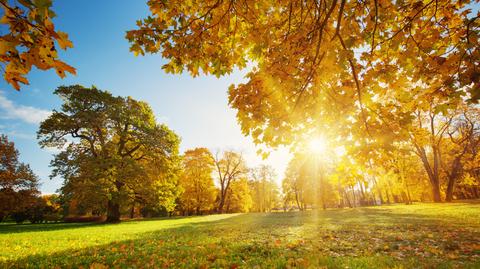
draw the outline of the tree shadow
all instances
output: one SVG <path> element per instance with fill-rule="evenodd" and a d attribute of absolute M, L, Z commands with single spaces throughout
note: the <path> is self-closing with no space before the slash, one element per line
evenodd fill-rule
<path fill-rule="evenodd" d="M 73 247 L 62 251 L 50 253 L 31 254 L 16 260 L 0 261 L 0 268 L 35 267 L 47 268 L 56 266 L 76 268 L 82 266 L 87 268 L 93 263 L 106 264 L 112 266 L 120 264 L 127 264 L 129 268 L 135 265 L 142 267 L 150 267 L 145 264 L 154 259 L 153 268 L 162 265 L 182 264 L 190 265 L 192 261 L 198 265 L 205 263 L 215 263 L 221 266 L 228 256 L 230 261 L 235 260 L 241 261 L 242 257 L 241 252 L 250 248 L 249 244 L 241 241 L 243 232 L 257 235 L 259 227 L 266 234 L 272 232 L 267 228 L 272 225 L 278 227 L 302 225 L 297 221 L 284 221 L 280 226 L 274 225 L 279 216 L 272 214 L 253 213 L 236 215 L 219 220 L 183 223 L 177 226 L 140 233 L 135 239 L 117 241 L 80 248 Z M 57 227 L 46 226 L 43 230 L 34 226 L 28 230 L 26 224 L 21 231 L 44 231 L 53 230 Z M 104 224 L 76 225 L 68 224 L 63 227 L 76 229 Z M 265 245 L 254 244 L 258 248 L 268 249 Z M 184 219 L 200 219 L 201 217 L 192 216 Z M 233 250 L 228 253 L 224 253 L 225 250 Z M 12 232 L 19 232 L 18 228 Z M 130 225 L 129 221 L 123 224 Z M 150 223 L 153 220 L 145 220 Z M 131 224 L 138 223 L 132 221 Z"/>
<path fill-rule="evenodd" d="M 103 225 L 103 223 L 92 222 L 86 223 L 69 223 L 59 222 L 57 223 L 52 223 L 30 224 L 15 224 L 11 223 L 5 224 L 0 224 L 0 234 L 22 233 L 31 232 L 54 231 L 59 230 L 72 229 L 88 227 Z"/>
<path fill-rule="evenodd" d="M 377 254 L 368 256 L 333 258 L 327 248 L 319 248 L 318 243 L 328 241 L 329 247 L 352 239 L 352 235 L 356 235 L 354 244 L 367 240 L 372 233 L 363 234 L 358 225 L 375 231 L 375 224 L 385 222 L 392 226 L 407 224 L 420 227 L 437 225 L 437 219 L 430 215 L 400 213 L 384 208 L 358 208 L 349 210 L 336 210 L 277 213 L 256 213 L 235 215 L 213 221 L 202 221 L 201 217 L 187 217 L 174 219 L 188 219 L 193 221 L 165 228 L 140 233 L 132 239 L 109 242 L 81 248 L 73 247 L 61 251 L 46 253 L 29 254 L 16 260 L 0 261 L 0 268 L 37 267 L 88 268 L 93 265 L 97 269 L 104 265 L 123 268 L 138 267 L 142 268 L 179 267 L 195 268 L 204 267 L 252 267 L 259 265 L 266 268 L 291 267 L 303 267 L 322 265 L 332 268 L 341 267 L 336 263 L 340 261 L 348 265 L 348 262 L 364 262 L 369 259 L 373 259 L 368 268 L 394 267 L 394 264 L 406 264 L 401 260 L 397 260 L 381 253 L 380 258 Z M 290 236 L 289 233 L 301 230 L 312 223 L 313 233 Z M 415 267 L 423 267 L 418 262 L 416 257 L 410 257 L 410 262 L 415 261 Z M 336 225 L 336 230 L 323 225 L 320 221 Z M 437 262 L 447 262 L 441 257 L 437 257 Z M 302 262 L 307 260 L 311 263 L 304 266 Z M 134 224 L 139 222 L 131 221 L 124 224 Z M 322 238 L 324 231 L 330 235 Z M 334 239 L 329 238 L 338 231 Z M 74 229 L 81 228 L 75 225 Z M 415 224 L 410 223 L 415 219 Z M 144 220 L 149 222 L 154 220 Z"/>

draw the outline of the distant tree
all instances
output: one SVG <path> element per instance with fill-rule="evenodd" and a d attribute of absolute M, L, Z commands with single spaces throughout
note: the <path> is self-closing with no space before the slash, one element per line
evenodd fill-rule
<path fill-rule="evenodd" d="M 0 65 L 3 72 L 4 79 L 17 90 L 20 90 L 20 83 L 25 84 L 30 84 L 25 76 L 35 67 L 41 70 L 54 69 L 61 78 L 65 77 L 65 72 L 76 74 L 75 69 L 59 59 L 57 48 L 65 50 L 74 46 L 69 39 L 67 33 L 56 30 L 52 20 L 56 16 L 51 8 L 52 4 L 52 0 L 22 0 L 16 1 L 0 0 L 0 6 L 3 10 L 2 17 L 0 23 L 4 25 L 0 39 Z"/>
<path fill-rule="evenodd" d="M 236 212 L 249 212 L 251 208 L 252 204 L 252 200 L 250 191 L 247 179 L 242 178 L 232 182 L 229 189 L 228 189 L 225 206 L 225 211 L 233 213 Z"/>
<path fill-rule="evenodd" d="M 286 199 L 296 205 L 297 208 L 302 211 L 306 209 L 308 204 L 312 205 L 313 199 L 311 190 L 308 186 L 310 186 L 309 179 L 306 175 L 304 161 L 300 155 L 296 154 L 291 160 L 288 165 L 285 174 L 285 176 L 282 182 L 282 188 L 283 192 L 286 196 Z"/>
<path fill-rule="evenodd" d="M 231 187 L 231 184 L 237 180 L 243 177 L 247 171 L 246 165 L 242 155 L 236 152 L 232 151 L 225 151 L 221 157 L 219 151 L 215 156 L 214 162 L 218 178 L 220 189 L 218 200 L 218 204 L 217 208 L 218 212 L 223 213 L 225 209 L 225 205 L 227 201 L 227 197 Z"/>
<path fill-rule="evenodd" d="M 39 194 L 38 185 L 38 178 L 32 171 L 29 166 L 19 161 L 19 154 L 15 147 L 14 143 L 8 140 L 8 137 L 4 135 L 0 135 L 0 221 L 7 216 L 18 213 L 18 215 L 33 204 L 36 198 Z"/>
<path fill-rule="evenodd" d="M 197 148 L 185 151 L 183 158 L 183 173 L 179 180 L 179 186 L 183 188 L 183 192 L 180 197 L 180 205 L 183 211 L 187 213 L 194 213 L 198 215 L 206 211 L 212 210 L 214 207 L 216 192 L 212 175 L 214 168 L 214 160 L 213 156 L 209 150 L 205 148 Z"/>
<path fill-rule="evenodd" d="M 252 206 L 251 210 L 258 212 L 269 212 L 274 208 L 280 205 L 280 193 L 277 185 L 275 181 L 276 174 L 272 166 L 266 165 L 261 165 L 257 167 L 252 169 L 251 169 L 249 174 L 250 176 L 249 185 L 252 198 Z"/>
<path fill-rule="evenodd" d="M 44 220 L 47 221 L 54 221 L 56 222 L 61 220 L 63 216 L 63 212 L 62 207 L 60 196 L 56 194 L 51 194 L 49 195 L 44 195 L 40 198 L 45 202 L 44 216 Z"/>
<path fill-rule="evenodd" d="M 162 204 L 173 211 L 173 201 L 175 200 L 177 180 L 175 171 L 179 166 L 178 146 L 179 137 L 165 125 L 156 123 L 153 112 L 148 104 L 130 98 L 116 97 L 105 91 L 74 85 L 75 86 L 59 87 L 55 92 L 64 102 L 60 111 L 53 111 L 52 115 L 41 123 L 38 133 L 39 142 L 42 147 L 55 147 L 62 150 L 51 163 L 54 168 L 52 176 L 62 176 L 66 181 L 64 188 L 74 193 L 80 193 L 84 196 L 91 195 L 97 198 L 102 196 L 106 204 L 107 222 L 116 222 L 120 219 L 121 205 L 135 199 L 158 206 Z M 86 190 L 78 189 L 86 186 Z"/>
<path fill-rule="evenodd" d="M 447 184 L 445 200 L 450 203 L 453 199 L 454 190 L 455 186 L 462 177 L 464 177 L 469 165 L 476 160 L 480 149 L 480 108 L 464 106 L 458 110 L 447 131 L 448 135 L 448 138 L 445 144 L 446 149 L 443 149 L 441 164 L 447 179 Z M 473 170 L 478 169 L 480 166 L 477 161 L 477 165 L 473 165 Z"/>

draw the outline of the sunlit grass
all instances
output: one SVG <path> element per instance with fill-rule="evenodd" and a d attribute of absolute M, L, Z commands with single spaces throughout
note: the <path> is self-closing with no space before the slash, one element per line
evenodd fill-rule
<path fill-rule="evenodd" d="M 309 267 L 327 266 L 331 268 L 372 268 L 405 267 L 409 268 L 428 267 L 436 268 L 465 267 L 478 268 L 480 253 L 480 204 L 470 203 L 428 204 L 402 205 L 349 209 L 339 209 L 314 212 L 297 212 L 262 214 L 238 214 L 138 221 L 130 221 L 119 224 L 104 225 L 82 224 L 0 225 L 0 267 L 50 267 L 57 265 L 61 267 L 96 266 L 104 265 L 126 267 L 224 267 L 242 267 L 249 268 L 258 266 L 266 268 L 279 267 Z"/>

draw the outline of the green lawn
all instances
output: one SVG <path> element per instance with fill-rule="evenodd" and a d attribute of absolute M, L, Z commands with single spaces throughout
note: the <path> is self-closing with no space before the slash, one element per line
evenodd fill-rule
<path fill-rule="evenodd" d="M 136 221 L 127 221 L 120 224 L 78 224 L 0 225 L 0 267 L 65 267 L 104 268 L 108 267 L 123 268 L 169 267 L 220 268 L 287 268 L 291 267 L 310 268 L 422 268 L 480 268 L 480 203 L 455 203 L 451 204 L 417 204 L 409 206 L 403 205 L 319 211 L 261 214 L 235 214 Z"/>

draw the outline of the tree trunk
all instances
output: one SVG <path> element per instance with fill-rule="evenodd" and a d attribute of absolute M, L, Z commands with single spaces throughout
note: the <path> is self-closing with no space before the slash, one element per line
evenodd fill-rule
<path fill-rule="evenodd" d="M 448 177 L 448 183 L 446 191 L 446 202 L 452 202 L 453 198 L 453 193 L 455 181 L 455 178 L 453 177 Z"/>
<path fill-rule="evenodd" d="M 120 206 L 118 202 L 114 202 L 111 200 L 108 201 L 107 210 L 107 217 L 106 222 L 113 223 L 121 222 L 120 221 Z"/>
<path fill-rule="evenodd" d="M 387 201 L 388 204 L 392 204 L 391 203 L 390 197 L 388 192 L 388 188 L 385 189 Z"/>
<path fill-rule="evenodd" d="M 356 207 L 356 203 L 357 205 L 356 200 L 357 200 L 356 197 L 354 188 L 352 185 L 351 190 L 352 188 L 353 198 L 353 207 Z"/>
<path fill-rule="evenodd" d="M 439 152 L 436 146 L 432 145 L 433 163 L 433 167 L 431 166 L 425 151 L 425 149 L 419 146 L 415 145 L 416 149 L 417 149 L 417 153 L 421 160 L 429 179 L 430 184 L 432 188 L 432 196 L 434 202 L 441 202 L 441 198 L 439 182 L 440 182 L 439 177 L 439 173 L 438 169 L 439 163 Z"/>
<path fill-rule="evenodd" d="M 442 202 L 441 197 L 440 187 L 438 182 L 436 182 L 436 185 L 433 181 L 431 184 L 432 188 L 432 194 L 434 203 L 435 202 Z"/>
<path fill-rule="evenodd" d="M 344 189 L 344 196 L 347 201 L 349 207 L 352 208 L 352 204 L 348 196 L 348 194 Z"/>
<path fill-rule="evenodd" d="M 409 188 L 407 183 L 405 181 L 405 185 L 407 193 L 408 204 L 413 204 Z"/>
<path fill-rule="evenodd" d="M 298 195 L 297 191 L 295 189 L 295 195 L 297 206 L 299 210 L 299 211 L 303 211 L 303 208 L 301 206 Z"/>
<path fill-rule="evenodd" d="M 131 208 L 130 214 L 130 218 L 133 219 L 135 215 L 135 202 L 133 202 Z"/>
<path fill-rule="evenodd" d="M 450 174 L 448 174 L 448 181 L 446 193 L 446 201 L 450 203 L 453 199 L 453 194 L 455 183 L 460 175 L 462 166 L 461 163 L 461 156 L 464 156 L 463 155 L 459 156 L 454 160 L 452 170 Z"/>

